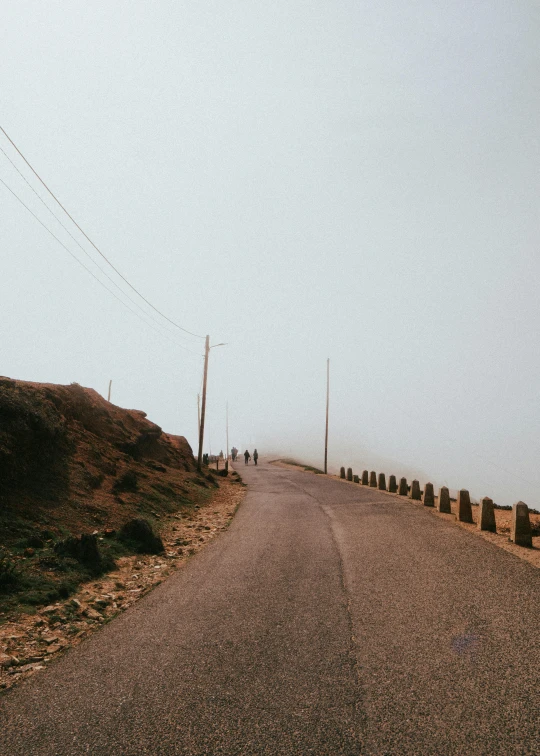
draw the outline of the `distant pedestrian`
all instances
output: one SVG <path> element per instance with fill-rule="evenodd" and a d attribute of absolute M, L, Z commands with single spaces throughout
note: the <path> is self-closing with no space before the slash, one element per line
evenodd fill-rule
<path fill-rule="evenodd" d="M 245 460 L 245 464 L 247 465 L 251 457 L 249 451 L 246 449 L 244 453 Z"/>
<path fill-rule="evenodd" d="M 257 465 L 258 457 L 259 456 L 258 453 L 257 449 L 255 449 L 253 455 L 254 464 Z"/>

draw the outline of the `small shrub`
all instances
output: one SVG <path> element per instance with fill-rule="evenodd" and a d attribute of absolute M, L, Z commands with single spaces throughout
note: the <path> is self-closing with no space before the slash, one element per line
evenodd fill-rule
<path fill-rule="evenodd" d="M 134 550 L 139 553 L 158 554 L 164 552 L 164 546 L 161 538 L 154 533 L 150 524 L 147 520 L 140 518 L 136 518 L 126 523 L 121 529 L 119 533 L 119 539 L 125 543 L 132 546 Z"/>
<path fill-rule="evenodd" d="M 166 484 L 156 483 L 152 483 L 152 488 L 158 493 L 163 496 L 167 498 L 171 498 L 175 496 L 175 490 L 170 485 Z"/>
<path fill-rule="evenodd" d="M 39 606 L 48 603 L 44 594 L 38 591 L 30 591 L 25 594 L 24 599 L 24 603 L 33 606 Z"/>
<path fill-rule="evenodd" d="M 36 535 L 31 535 L 26 541 L 26 545 L 31 548 L 40 549 L 44 548 L 45 544 L 44 539 Z"/>
<path fill-rule="evenodd" d="M 77 584 L 73 582 L 69 581 L 63 581 L 58 587 L 58 593 L 61 599 L 67 599 L 71 594 L 75 592 L 77 588 Z"/>
<path fill-rule="evenodd" d="M 75 569 L 79 566 L 78 560 L 62 555 L 57 555 L 53 553 L 47 553 L 38 558 L 38 564 L 41 569 L 46 571 L 61 572 L 66 572 L 70 570 Z"/>
<path fill-rule="evenodd" d="M 312 472 L 316 474 L 323 474 L 325 473 L 321 470 L 312 466 L 311 466 L 307 465 L 309 466 L 304 466 L 304 470 Z"/>
<path fill-rule="evenodd" d="M 128 492 L 135 492 L 138 488 L 138 480 L 137 473 L 133 470 L 128 470 L 117 479 L 113 485 L 113 493 Z"/>
<path fill-rule="evenodd" d="M 114 568 L 114 562 L 110 557 L 104 558 L 100 551 L 97 539 L 95 535 L 83 535 L 79 538 L 75 537 L 70 537 L 55 544 L 54 551 L 58 556 L 75 560 L 82 565 L 93 575 L 98 575 L 109 570 Z"/>
<path fill-rule="evenodd" d="M 13 589 L 20 583 L 20 574 L 15 563 L 4 553 L 0 552 L 0 591 L 4 591 Z"/>

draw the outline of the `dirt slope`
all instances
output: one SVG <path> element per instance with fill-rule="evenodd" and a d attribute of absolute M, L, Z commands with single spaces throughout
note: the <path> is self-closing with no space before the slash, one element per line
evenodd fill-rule
<path fill-rule="evenodd" d="M 67 386 L 33 383 L 0 378 L 0 544 L 13 544 L 42 530 L 54 537 L 91 532 L 96 528 L 117 528 L 132 516 L 158 514 L 190 499 L 190 486 L 196 478 L 192 451 L 185 438 L 167 435 L 141 411 L 121 409 L 109 403 L 93 390 L 74 384 Z"/>

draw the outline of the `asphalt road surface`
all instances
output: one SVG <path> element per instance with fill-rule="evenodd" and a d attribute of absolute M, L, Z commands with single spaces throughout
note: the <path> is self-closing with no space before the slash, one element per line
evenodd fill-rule
<path fill-rule="evenodd" d="M 367 488 L 273 466 L 238 466 L 250 489 L 230 528 L 172 577 L 97 634 L 0 699 L 0 753 L 4 756 L 184 754 L 303 755 L 363 754 L 478 755 L 540 754 L 539 668 L 540 572 L 529 564 L 425 510 L 421 505 Z"/>

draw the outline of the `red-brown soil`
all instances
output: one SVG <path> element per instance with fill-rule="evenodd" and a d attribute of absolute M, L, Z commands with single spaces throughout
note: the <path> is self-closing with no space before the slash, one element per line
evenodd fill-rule
<path fill-rule="evenodd" d="M 118 528 L 131 517 L 160 515 L 190 501 L 194 482 L 205 485 L 204 479 L 197 478 L 192 451 L 185 438 L 168 435 L 158 426 L 147 419 L 145 413 L 137 410 L 126 410 L 109 403 L 95 391 L 75 384 L 68 386 L 33 383 L 0 378 L 0 545 L 10 544 L 36 532 L 47 531 L 54 537 L 92 532 L 97 528 Z"/>
<path fill-rule="evenodd" d="M 63 386 L 18 381 L 0 377 L 0 686 L 2 690 L 39 669 L 65 648 L 77 643 L 145 593 L 226 528 L 245 492 L 237 473 L 226 479 L 206 468 L 199 475 L 189 443 L 183 437 L 166 434 L 141 411 L 123 409 L 107 402 L 96 391 L 74 384 Z M 123 541 L 118 531 L 132 518 L 145 519 L 160 536 L 165 550 L 158 554 L 140 554 L 135 544 Z M 64 538 L 92 534 L 103 561 L 98 572 L 57 550 Z"/>
<path fill-rule="evenodd" d="M 130 521 L 144 519 L 158 535 L 169 515 L 192 513 L 210 500 L 221 479 L 206 468 L 202 474 L 197 472 L 191 448 L 184 437 L 167 435 L 141 411 L 123 409 L 107 402 L 96 392 L 78 385 L 62 386 L 26 382 L 0 378 L 0 624 L 21 613 L 31 611 L 71 596 L 82 583 L 112 569 L 121 558 L 146 550 L 141 544 L 129 540 L 120 530 Z M 75 547 L 66 548 L 66 538 L 78 538 L 82 535 L 90 539 L 91 560 Z"/>

